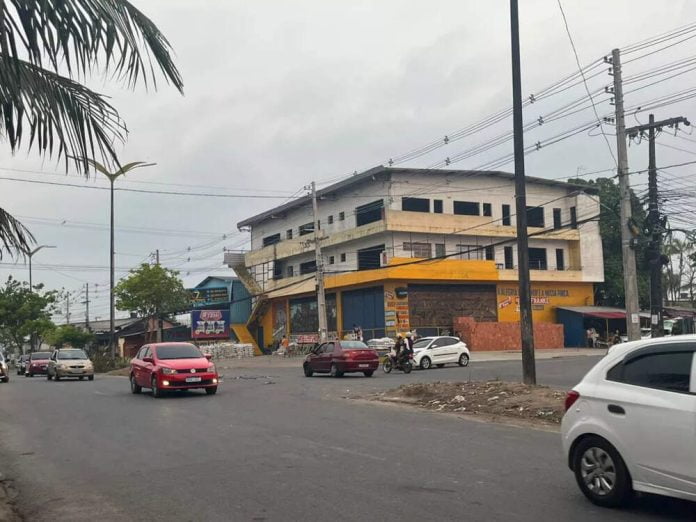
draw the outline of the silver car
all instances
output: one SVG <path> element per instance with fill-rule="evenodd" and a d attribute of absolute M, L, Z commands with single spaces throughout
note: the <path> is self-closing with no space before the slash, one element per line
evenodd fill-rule
<path fill-rule="evenodd" d="M 52 353 L 48 363 L 47 374 L 47 379 L 50 380 L 54 379 L 58 381 L 62 378 L 78 378 L 82 380 L 86 377 L 90 380 L 94 380 L 94 369 L 93 364 L 85 352 L 80 349 L 59 349 Z"/>
<path fill-rule="evenodd" d="M 3 353 L 0 351 L 0 381 L 5 383 L 9 382 L 9 370 L 8 363 Z"/>

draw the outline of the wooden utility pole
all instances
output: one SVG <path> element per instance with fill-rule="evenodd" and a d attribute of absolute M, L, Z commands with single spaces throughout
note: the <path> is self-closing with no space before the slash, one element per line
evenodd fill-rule
<path fill-rule="evenodd" d="M 89 313 L 89 305 L 90 301 L 89 296 L 89 283 L 85 283 L 85 301 L 82 303 L 86 305 L 85 316 L 85 329 L 90 332 L 90 327 L 89 320 L 90 322 Z"/>
<path fill-rule="evenodd" d="M 612 54 L 612 66 L 614 81 L 614 94 L 618 160 L 617 173 L 619 179 L 621 236 L 624 283 L 627 337 L 629 341 L 640 339 L 639 306 L 636 266 L 633 234 L 631 230 L 632 215 L 630 186 L 628 176 L 628 166 L 626 134 L 622 85 L 622 75 L 619 49 L 613 49 Z"/>
<path fill-rule="evenodd" d="M 683 117 L 672 118 L 655 122 L 654 115 L 650 113 L 648 125 L 641 125 L 626 129 L 626 133 L 629 138 L 641 136 L 641 138 L 647 130 L 649 145 L 648 184 L 648 214 L 647 218 L 650 234 L 648 257 L 650 268 L 650 297 L 651 319 L 651 337 L 662 337 L 664 333 L 662 277 L 663 258 L 662 249 L 664 225 L 659 206 L 659 195 L 658 191 L 655 142 L 656 130 L 660 130 L 664 127 L 677 127 L 680 123 L 689 126 L 689 121 Z"/>
<path fill-rule="evenodd" d="M 319 329 L 319 342 L 325 342 L 328 338 L 327 312 L 326 307 L 324 277 L 324 271 L 321 248 L 321 240 L 320 221 L 318 215 L 318 209 L 316 191 L 316 185 L 314 181 L 311 184 L 311 192 L 314 223 L 314 231 L 315 253 L 317 292 L 318 315 Z"/>
<path fill-rule="evenodd" d="M 516 215 L 519 291 L 520 324 L 522 353 L 523 379 L 524 384 L 536 384 L 536 375 L 534 345 L 528 244 L 525 173 L 522 108 L 518 5 L 518 0 L 510 0 L 512 72 L 513 112 Z"/>

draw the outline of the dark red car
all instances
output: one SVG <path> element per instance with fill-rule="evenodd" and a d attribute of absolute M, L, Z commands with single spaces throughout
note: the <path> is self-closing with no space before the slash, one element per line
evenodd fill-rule
<path fill-rule="evenodd" d="M 376 351 L 360 341 L 338 340 L 320 344 L 314 348 L 306 358 L 303 367 L 305 376 L 310 377 L 315 373 L 328 373 L 335 377 L 341 377 L 344 373 L 361 372 L 367 377 L 371 377 L 379 365 L 379 357 Z"/>
<path fill-rule="evenodd" d="M 137 394 L 141 392 L 143 388 L 151 388 L 153 397 L 159 398 L 168 391 L 199 389 L 204 389 L 209 396 L 217 392 L 219 377 L 215 365 L 209 360 L 211 355 L 204 355 L 195 345 L 188 343 L 173 342 L 171 343 L 156 343 L 143 346 L 131 361 L 130 384 L 132 393 Z"/>
<path fill-rule="evenodd" d="M 29 360 L 26 363 L 25 376 L 32 377 L 39 374 L 46 375 L 50 356 L 51 356 L 51 352 L 35 352 L 30 354 Z"/>

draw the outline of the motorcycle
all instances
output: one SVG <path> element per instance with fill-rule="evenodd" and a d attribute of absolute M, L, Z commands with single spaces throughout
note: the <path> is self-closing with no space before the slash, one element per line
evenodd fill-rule
<path fill-rule="evenodd" d="M 394 368 L 402 371 L 407 374 L 411 372 L 413 368 L 413 354 L 409 353 L 408 357 L 405 359 L 401 358 L 400 357 L 398 361 L 393 355 L 387 355 L 383 363 L 383 369 L 384 373 L 390 373 Z"/>

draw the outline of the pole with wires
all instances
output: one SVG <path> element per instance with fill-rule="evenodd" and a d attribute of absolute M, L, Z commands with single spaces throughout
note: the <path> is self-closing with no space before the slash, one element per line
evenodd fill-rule
<path fill-rule="evenodd" d="M 534 347 L 528 243 L 525 170 L 524 161 L 524 152 L 521 83 L 520 49 L 519 38 L 518 0 L 510 0 L 511 33 L 512 73 L 515 179 L 516 214 L 517 234 L 519 295 L 521 341 L 522 351 L 523 383 L 532 385 L 536 384 L 536 375 Z"/>
<path fill-rule="evenodd" d="M 325 342 L 328 338 L 328 332 L 327 315 L 325 295 L 324 274 L 321 246 L 321 240 L 320 221 L 318 215 L 318 209 L 316 191 L 316 183 L 312 181 L 311 186 L 312 207 L 313 211 L 314 227 L 315 256 L 316 270 L 317 294 L 319 332 L 319 342 Z"/>

